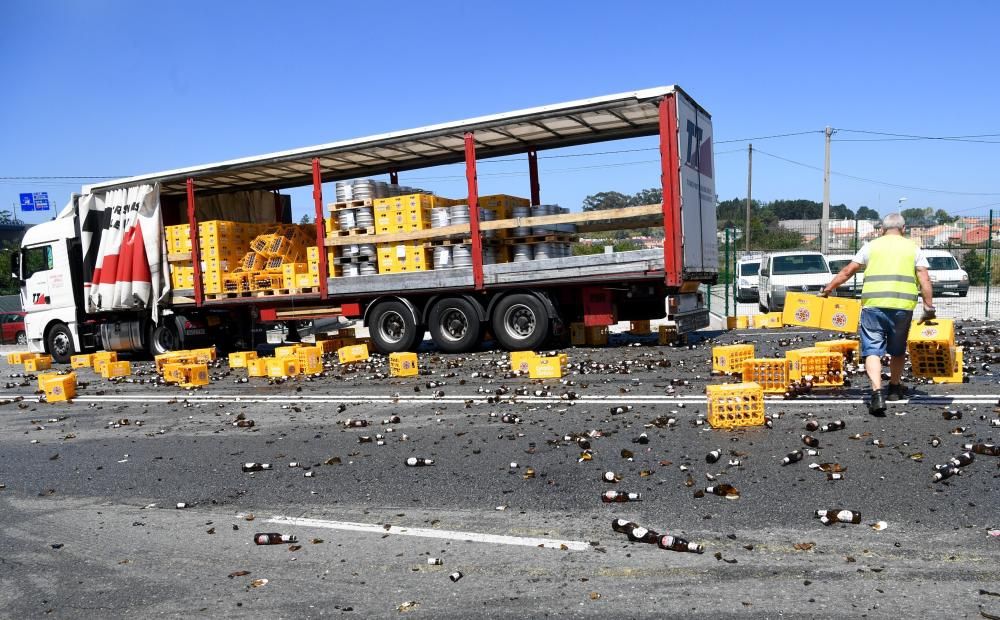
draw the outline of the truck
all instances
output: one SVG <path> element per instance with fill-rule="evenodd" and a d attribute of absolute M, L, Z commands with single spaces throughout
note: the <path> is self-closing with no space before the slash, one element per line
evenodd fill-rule
<path fill-rule="evenodd" d="M 373 346 L 383 353 L 414 350 L 427 335 L 445 352 L 476 350 L 488 333 L 505 350 L 529 350 L 566 337 L 569 326 L 604 327 L 622 320 L 667 319 L 680 336 L 709 324 L 701 286 L 717 281 L 718 261 L 711 115 L 678 86 L 665 86 L 556 104 L 85 185 L 53 220 L 30 227 L 12 261 L 13 277 L 20 281 L 28 347 L 66 363 L 74 353 L 103 350 L 161 353 L 176 349 L 212 345 L 231 350 L 259 345 L 267 326 L 342 317 L 367 326 Z M 291 211 L 287 189 L 311 186 L 315 213 L 316 287 L 265 292 L 207 293 L 205 276 L 214 261 L 199 244 L 199 226 L 207 221 L 232 221 L 237 226 L 290 223 Z M 323 195 L 332 182 L 386 175 L 396 185 L 402 173 L 437 166 L 465 163 L 469 221 L 421 230 L 361 231 L 363 236 L 350 239 L 330 233 Z M 658 137 L 662 203 L 597 211 L 535 210 L 542 205 L 537 153 L 560 148 L 652 136 Z M 484 259 L 484 240 L 494 231 L 511 232 L 543 226 L 573 226 L 578 234 L 643 227 L 663 227 L 663 247 L 498 264 Z M 390 244 L 467 243 L 471 264 L 399 273 L 337 274 L 335 251 L 349 243 Z M 527 155 L 531 211 L 487 220 L 481 214 L 476 163 L 484 159 Z M 168 247 L 165 231 L 180 226 L 189 229 L 190 251 Z M 177 260 L 192 267 L 191 286 L 176 286 Z"/>

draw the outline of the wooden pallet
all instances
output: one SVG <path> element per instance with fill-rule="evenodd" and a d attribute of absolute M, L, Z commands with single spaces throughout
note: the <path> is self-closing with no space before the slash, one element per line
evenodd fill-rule
<path fill-rule="evenodd" d="M 473 242 L 471 238 L 458 238 L 454 239 L 431 240 L 422 244 L 424 248 L 441 247 L 463 245 L 469 245 Z M 480 243 L 485 247 L 493 246 L 498 247 L 501 245 L 501 239 L 482 238 Z"/>
<path fill-rule="evenodd" d="M 546 235 L 535 235 L 519 237 L 511 237 L 503 239 L 502 242 L 507 245 L 518 244 L 556 243 L 572 243 L 578 240 L 578 235 L 562 234 L 548 234 Z"/>
<path fill-rule="evenodd" d="M 348 209 L 352 209 L 362 207 L 369 207 L 373 206 L 373 201 L 370 199 L 360 199 L 358 200 L 354 200 L 332 203 L 328 205 L 329 210 L 332 212 Z"/>
<path fill-rule="evenodd" d="M 309 287 L 298 289 L 264 289 L 252 291 L 215 293 L 205 295 L 205 299 L 212 300 L 238 299 L 245 298 L 261 298 L 278 296 L 295 295 L 319 292 L 319 287 Z"/>
<path fill-rule="evenodd" d="M 304 287 L 302 288 L 278 289 L 274 290 L 274 294 L 279 295 L 295 295 L 317 293 L 320 291 L 320 287 Z"/>
<path fill-rule="evenodd" d="M 357 227 L 344 230 L 336 230 L 329 232 L 329 236 L 337 237 L 352 236 L 360 236 L 371 235 L 375 233 L 375 227 Z"/>

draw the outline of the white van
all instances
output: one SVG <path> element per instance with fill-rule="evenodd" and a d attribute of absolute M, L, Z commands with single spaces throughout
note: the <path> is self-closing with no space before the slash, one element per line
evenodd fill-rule
<path fill-rule="evenodd" d="M 932 286 L 934 296 L 939 296 L 945 293 L 954 293 L 961 297 L 967 296 L 970 284 L 967 272 L 961 268 L 953 255 L 945 250 L 924 249 L 923 252 L 929 263 L 928 273 Z"/>
<path fill-rule="evenodd" d="M 759 278 L 759 305 L 761 312 L 773 312 L 783 310 L 786 292 L 804 292 L 816 294 L 824 288 L 833 278 L 825 257 L 818 251 L 788 251 L 773 253 L 765 256 L 761 264 Z"/>
<path fill-rule="evenodd" d="M 759 270 L 761 262 L 761 256 L 743 258 L 738 261 L 736 267 L 737 284 L 735 298 L 738 303 L 750 303 L 758 301 Z"/>
<path fill-rule="evenodd" d="M 853 277 L 838 288 L 835 294 L 841 297 L 851 297 L 858 298 L 861 296 L 864 279 L 864 266 L 863 264 Z M 855 254 L 836 254 L 826 256 L 830 271 L 834 276 L 850 263 Z"/>

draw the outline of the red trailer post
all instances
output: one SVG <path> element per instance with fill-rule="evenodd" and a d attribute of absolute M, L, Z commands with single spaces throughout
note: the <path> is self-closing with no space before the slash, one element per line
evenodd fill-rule
<path fill-rule="evenodd" d="M 316 238 L 318 250 L 319 286 L 320 298 L 326 300 L 329 294 L 327 280 L 328 276 L 327 253 L 325 242 L 325 222 L 323 214 L 322 179 L 319 158 L 313 158 L 312 163 L 313 189 L 316 229 Z"/>
<path fill-rule="evenodd" d="M 194 180 L 189 177 L 186 181 L 187 205 L 187 211 L 191 241 L 191 254 L 193 270 L 193 282 L 195 305 L 199 308 L 203 303 L 203 291 L 202 276 L 200 264 L 200 253 L 198 223 L 196 218 L 195 203 Z"/>
<path fill-rule="evenodd" d="M 476 152 L 474 136 L 473 132 L 466 132 L 465 137 L 465 153 L 466 173 L 468 188 L 468 203 L 470 223 L 473 280 L 475 290 L 480 291 L 484 288 L 482 245 L 479 226 L 478 191 L 476 163 Z"/>

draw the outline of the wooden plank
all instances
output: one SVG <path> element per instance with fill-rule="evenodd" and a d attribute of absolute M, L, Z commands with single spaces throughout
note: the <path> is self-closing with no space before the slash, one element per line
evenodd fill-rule
<path fill-rule="evenodd" d="M 285 310 L 280 309 L 276 311 L 276 317 L 280 319 L 298 319 L 313 318 L 331 316 L 336 316 L 341 314 L 341 306 L 333 307 L 321 307 L 305 309 Z"/>
<path fill-rule="evenodd" d="M 185 261 L 190 262 L 192 259 L 192 253 L 190 252 L 170 253 L 167 254 L 167 262 L 183 262 Z"/>
<path fill-rule="evenodd" d="M 498 230 L 554 224 L 572 223 L 583 224 L 580 231 L 614 230 L 624 228 L 620 223 L 624 220 L 640 218 L 649 219 L 652 226 L 658 221 L 662 226 L 662 206 L 658 204 L 614 209 L 487 221 L 480 221 L 480 230 Z M 394 243 L 418 240 L 447 239 L 459 235 L 470 235 L 470 226 L 465 224 L 424 230 L 378 234 L 363 237 L 365 243 Z M 362 237 L 327 237 L 325 245 L 329 247 L 357 244 Z"/>

